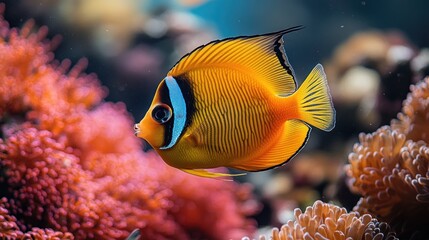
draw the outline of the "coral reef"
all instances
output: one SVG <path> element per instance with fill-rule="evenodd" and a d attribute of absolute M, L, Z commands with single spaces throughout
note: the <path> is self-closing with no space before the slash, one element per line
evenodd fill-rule
<path fill-rule="evenodd" d="M 28 232 L 25 233 L 20 230 L 16 222 L 17 221 L 15 217 L 10 215 L 8 211 L 5 207 L 6 199 L 2 198 L 0 201 L 0 238 L 3 239 L 64 239 L 69 240 L 74 239 L 74 236 L 70 233 L 67 232 L 65 233 L 54 231 L 51 229 L 47 229 L 33 228 Z"/>
<path fill-rule="evenodd" d="M 359 213 L 369 213 L 381 220 L 390 223 L 401 238 L 414 239 L 422 239 L 429 234 L 427 227 L 429 223 L 427 219 L 429 204 L 429 155 L 427 119 L 429 119 L 429 98 L 428 89 L 429 77 L 425 80 L 410 87 L 411 91 L 403 105 L 402 113 L 398 114 L 398 120 L 393 120 L 390 126 L 382 127 L 372 134 L 363 134 L 359 136 L 360 143 L 355 145 L 352 152 L 349 156 L 349 163 L 347 173 L 349 177 L 349 184 L 351 189 L 362 196 L 355 208 Z"/>
<path fill-rule="evenodd" d="M 212 239 L 235 238 L 251 233 L 255 227 L 253 221 L 247 219 L 257 208 L 249 187 L 232 182 L 216 181 L 192 176 L 166 166 L 153 152 L 142 153 L 142 144 L 133 134 L 132 121 L 123 104 L 104 102 L 107 91 L 99 84 L 96 76 L 82 73 L 87 61 L 83 60 L 70 69 L 70 61 L 56 62 L 51 51 L 56 42 L 45 41 L 46 28 L 35 31 L 30 21 L 20 29 L 10 29 L 6 21 L 0 18 L 0 54 L 2 58 L 0 65 L 0 163 L 1 172 L 0 176 L 2 204 L 1 210 L 5 224 L 0 232 L 6 236 L 28 236 L 35 239 L 63 238 L 90 239 L 123 239 L 134 229 L 139 228 L 143 239 L 188 239 L 199 238 Z"/>
<path fill-rule="evenodd" d="M 316 201 L 312 207 L 308 207 L 304 213 L 300 209 L 296 209 L 294 213 L 296 221 L 290 221 L 286 224 L 282 226 L 280 230 L 276 228 L 272 229 L 271 239 L 276 240 L 311 239 L 334 239 L 338 240 L 345 239 L 363 239 L 367 240 L 374 239 L 388 239 L 390 240 L 397 239 L 387 223 L 379 222 L 368 214 L 365 214 L 361 216 L 356 212 L 351 212 L 349 213 L 344 209 L 331 204 Z M 266 239 L 261 235 L 260 240 Z"/>

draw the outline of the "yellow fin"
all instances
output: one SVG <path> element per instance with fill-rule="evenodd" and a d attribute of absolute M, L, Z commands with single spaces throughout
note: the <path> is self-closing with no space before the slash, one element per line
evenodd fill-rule
<path fill-rule="evenodd" d="M 171 69 L 167 75 L 175 77 L 196 70 L 207 68 L 221 68 L 238 70 L 253 77 L 253 79 L 257 79 L 276 94 L 287 95 L 292 94 L 296 89 L 296 84 L 293 70 L 285 53 L 282 36 L 287 33 L 303 28 L 299 26 L 283 30 L 278 32 L 262 35 L 237 37 L 214 41 L 199 47 L 190 53 L 186 55 Z"/>
<path fill-rule="evenodd" d="M 266 170 L 282 165 L 288 161 L 296 155 L 305 145 L 309 136 L 311 129 L 308 125 L 303 122 L 299 120 L 288 120 L 283 126 L 282 132 L 279 138 L 269 150 L 261 156 L 256 159 L 248 159 L 248 160 L 233 164 L 231 167 L 241 170 L 252 171 L 259 171 Z"/>
<path fill-rule="evenodd" d="M 234 174 L 223 173 L 211 172 L 208 171 L 203 169 L 179 169 L 185 172 L 196 176 L 210 178 L 225 178 L 230 177 L 241 176 L 246 175 L 246 173 Z M 226 179 L 224 180 L 228 180 L 230 179 Z"/>
<path fill-rule="evenodd" d="M 200 146 L 204 143 L 201 142 L 203 141 L 201 136 L 200 135 L 195 133 L 196 132 L 191 132 L 193 133 L 188 133 L 183 136 L 183 139 L 190 145 L 188 146 L 196 147 Z"/>
<path fill-rule="evenodd" d="M 335 126 L 335 112 L 329 90 L 325 73 L 321 64 L 317 64 L 310 73 L 294 95 L 298 104 L 299 118 L 300 119 L 313 126 L 325 131 L 331 131 Z"/>

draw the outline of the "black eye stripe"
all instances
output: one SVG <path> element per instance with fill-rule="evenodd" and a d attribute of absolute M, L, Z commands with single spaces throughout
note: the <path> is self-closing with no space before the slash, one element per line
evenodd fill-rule
<path fill-rule="evenodd" d="M 169 94 L 169 90 L 164 80 L 161 82 L 159 89 L 160 98 L 160 102 L 169 106 L 173 106 L 172 105 Z M 174 118 L 171 118 L 170 120 L 162 125 L 164 128 L 164 140 L 163 145 L 168 144 L 170 141 L 171 143 L 173 127 L 174 123 Z M 172 109 L 172 115 L 174 115 L 174 109 Z"/>

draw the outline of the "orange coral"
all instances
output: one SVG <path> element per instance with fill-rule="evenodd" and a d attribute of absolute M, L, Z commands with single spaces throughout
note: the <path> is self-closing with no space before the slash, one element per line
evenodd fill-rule
<path fill-rule="evenodd" d="M 0 193 L 5 197 L 4 208 L 14 219 L 15 225 L 6 225 L 0 233 L 14 232 L 17 227 L 24 230 L 31 229 L 30 236 L 36 239 L 48 239 L 52 236 L 73 236 L 79 239 L 123 239 L 134 229 L 139 228 L 143 239 L 190 239 L 196 237 L 213 239 L 234 238 L 254 231 L 254 223 L 246 218 L 255 210 L 255 204 L 252 200 L 249 188 L 235 183 L 198 178 L 168 167 L 153 153 L 141 152 L 141 143 L 133 134 L 132 121 L 123 104 L 102 103 L 106 91 L 98 82 L 95 76 L 81 73 L 85 65 L 85 60 L 69 70 L 69 60 L 59 64 L 53 60 L 49 42 L 43 41 L 46 28 L 33 32 L 31 23 L 24 26 L 21 31 L 8 28 L 7 23 L 0 17 L 0 83 L 0 135 L 0 182 L 2 186 Z M 48 228 L 63 232 L 63 235 Z"/>
<path fill-rule="evenodd" d="M 367 240 L 372 239 L 397 239 L 394 233 L 390 231 L 390 227 L 385 223 L 381 223 L 367 214 L 361 216 L 356 212 L 351 212 L 349 213 L 344 209 L 331 204 L 324 203 L 320 201 L 316 201 L 312 207 L 307 207 L 306 211 L 303 214 L 300 209 L 295 209 L 295 221 L 290 221 L 286 224 L 282 226 L 280 230 L 276 228 L 273 229 L 271 239 L 276 240 L 311 239 L 334 239 L 339 240 L 344 239 L 363 239 Z M 261 237 L 260 240 L 265 239 L 265 237 Z"/>
<path fill-rule="evenodd" d="M 42 28 L 34 33 L 32 31 L 34 22 L 30 21 L 22 27 L 21 31 L 6 28 L 7 24 L 2 24 L 5 29 L 1 30 L 0 49 L 2 56 L 3 62 L 0 67 L 2 73 L 1 100 L 2 110 L 8 107 L 5 103 L 19 103 L 22 108 L 12 108 L 9 112 L 23 111 L 29 108 L 36 109 L 55 105 L 59 101 L 64 101 L 74 105 L 82 104 L 88 107 L 98 103 L 105 95 L 105 90 L 101 88 L 93 75 L 86 76 L 81 74 L 81 70 L 85 65 L 85 60 L 71 69 L 67 76 L 64 75 L 70 65 L 69 61 L 66 61 L 60 65 L 47 65 L 53 60 L 53 56 L 50 52 L 51 44 L 48 42 L 41 43 L 47 32 L 47 28 Z M 56 89 L 50 89 L 46 87 L 52 87 Z M 23 91 L 28 94 L 22 95 Z"/>
<path fill-rule="evenodd" d="M 0 66 L 2 84 L 0 86 L 0 116 L 28 113 L 28 119 L 39 122 L 39 126 L 58 134 L 64 130 L 70 130 L 70 125 L 78 121 L 79 117 L 79 109 L 89 109 L 99 103 L 106 94 L 106 90 L 100 86 L 94 75 L 85 75 L 80 73 L 87 63 L 82 61 L 69 71 L 70 61 L 65 61 L 60 65 L 52 63 L 53 55 L 50 51 L 51 44 L 47 42 L 41 43 L 47 32 L 47 28 L 41 28 L 38 32 L 32 33 L 33 22 L 29 21 L 20 31 L 16 29 L 8 29 L 7 24 L 3 23 L 2 35 L 0 41 L 0 51 L 2 55 Z"/>

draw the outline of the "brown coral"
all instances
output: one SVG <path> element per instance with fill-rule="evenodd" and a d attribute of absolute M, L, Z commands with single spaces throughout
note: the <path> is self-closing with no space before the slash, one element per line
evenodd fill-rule
<path fill-rule="evenodd" d="M 286 224 L 282 226 L 280 230 L 276 228 L 273 229 L 271 238 L 274 240 L 313 239 L 333 239 L 337 240 L 346 239 L 363 239 L 367 240 L 372 239 L 397 239 L 386 223 L 381 223 L 367 214 L 361 216 L 356 212 L 347 213 L 346 209 L 337 206 L 319 201 L 316 201 L 312 207 L 307 207 L 306 211 L 303 214 L 300 209 L 295 209 L 295 221 L 290 221 Z M 261 240 L 266 238 L 260 237 Z"/>

